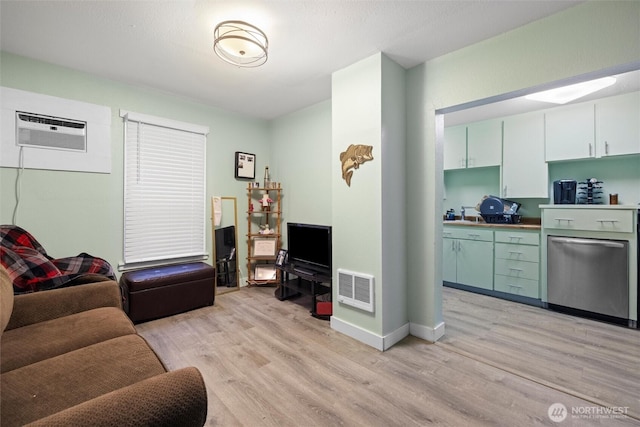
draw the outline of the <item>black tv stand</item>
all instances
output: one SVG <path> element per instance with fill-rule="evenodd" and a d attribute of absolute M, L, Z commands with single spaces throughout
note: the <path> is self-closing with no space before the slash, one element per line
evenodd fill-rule
<path fill-rule="evenodd" d="M 318 296 L 324 295 L 328 295 L 328 301 L 331 301 L 332 280 L 331 276 L 302 268 L 298 268 L 291 264 L 286 264 L 277 268 L 283 272 L 280 275 L 280 282 L 275 291 L 275 297 L 282 301 L 302 294 L 312 296 L 312 306 L 310 311 L 312 316 L 323 319 L 328 320 L 330 316 L 318 314 L 317 310 Z M 295 278 L 290 278 L 290 274 L 295 275 Z"/>
<path fill-rule="evenodd" d="M 298 267 L 293 266 L 292 272 L 300 277 L 315 277 L 317 273 L 313 271 Z"/>

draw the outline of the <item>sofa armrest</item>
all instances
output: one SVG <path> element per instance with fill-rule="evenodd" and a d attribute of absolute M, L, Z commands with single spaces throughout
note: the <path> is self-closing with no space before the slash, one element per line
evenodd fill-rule
<path fill-rule="evenodd" d="M 37 292 L 15 296 L 13 311 L 6 329 L 12 329 L 81 312 L 100 307 L 112 307 L 122 308 L 122 298 L 118 284 L 114 281 L 104 281 L 100 282 Z"/>
<path fill-rule="evenodd" d="M 70 426 L 74 425 L 109 426 L 188 426 L 201 427 L 205 424 L 207 413 L 207 394 L 205 385 L 201 375 L 196 367 L 188 367 L 152 377 L 140 382 L 93 399 L 36 421 L 28 426 Z"/>

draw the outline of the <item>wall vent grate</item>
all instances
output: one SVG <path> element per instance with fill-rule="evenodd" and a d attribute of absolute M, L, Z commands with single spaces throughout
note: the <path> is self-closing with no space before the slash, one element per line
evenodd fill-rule
<path fill-rule="evenodd" d="M 338 269 L 338 302 L 347 305 L 352 306 L 370 312 L 374 312 L 374 277 L 368 274 L 358 273 L 342 269 Z"/>

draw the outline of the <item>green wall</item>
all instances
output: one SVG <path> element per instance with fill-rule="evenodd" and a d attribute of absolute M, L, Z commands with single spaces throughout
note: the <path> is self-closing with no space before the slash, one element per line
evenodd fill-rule
<path fill-rule="evenodd" d="M 116 267 L 122 258 L 123 216 L 123 128 L 119 110 L 123 109 L 207 126 L 211 129 L 207 139 L 207 196 L 237 196 L 239 205 L 239 259 L 246 257 L 246 246 L 242 237 L 246 232 L 246 222 L 242 214 L 246 209 L 246 182 L 234 179 L 234 151 L 243 151 L 257 154 L 257 171 L 262 171 L 270 155 L 268 122 L 248 118 L 173 95 L 96 77 L 88 74 L 2 52 L 0 67 L 0 84 L 4 86 L 111 107 L 112 117 L 112 174 L 107 174 L 38 170 L 24 170 L 21 182 L 21 198 L 16 223 L 32 233 L 53 257 L 64 257 L 86 252 L 104 258 Z M 15 200 L 15 183 L 17 170 L 12 168 L 0 168 L 0 223 L 11 223 Z M 208 221 L 207 248 L 211 254 L 211 225 Z M 207 216 L 211 214 L 208 201 Z"/>
<path fill-rule="evenodd" d="M 630 63 L 640 61 L 640 2 L 615 2 L 590 2 L 573 7 L 560 13 L 422 64 L 408 71 L 408 129 L 408 158 L 407 181 L 409 198 L 408 207 L 408 257 L 409 315 L 412 325 L 434 327 L 442 322 L 441 290 L 442 276 L 442 256 L 441 251 L 443 200 L 442 143 L 441 133 L 443 125 L 442 117 L 436 117 L 436 110 L 485 99 L 547 83 Z"/>
<path fill-rule="evenodd" d="M 365 334 L 370 333 L 377 337 L 382 336 L 381 296 L 382 226 L 382 158 L 382 100 L 381 96 L 382 78 L 382 54 L 376 54 L 334 73 L 332 77 L 332 156 L 336 159 L 351 145 L 368 145 L 373 147 L 372 152 L 373 159 L 354 170 L 350 186 L 343 180 L 340 160 L 332 163 L 331 185 L 333 205 L 332 219 L 333 235 L 333 270 L 341 268 L 357 273 L 373 275 L 375 282 L 374 314 L 341 304 L 334 304 L 334 318 L 332 324 L 339 319 L 343 325 L 353 325 Z"/>
<path fill-rule="evenodd" d="M 283 226 L 288 222 L 296 222 L 327 225 L 331 224 L 332 204 L 330 186 L 331 178 L 331 163 L 338 160 L 331 157 L 331 101 L 327 100 L 274 120 L 270 124 L 270 170 L 272 179 L 283 183 Z M 283 242 L 286 247 L 286 228 Z"/>

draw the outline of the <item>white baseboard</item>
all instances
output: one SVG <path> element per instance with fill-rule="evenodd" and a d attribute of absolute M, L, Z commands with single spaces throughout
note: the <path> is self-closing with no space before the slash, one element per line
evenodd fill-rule
<path fill-rule="evenodd" d="M 445 333 L 445 323 L 441 322 L 434 327 L 429 327 L 422 325 L 411 323 L 409 327 L 409 333 L 413 336 L 426 340 L 426 341 L 435 342 L 441 338 Z"/>
<path fill-rule="evenodd" d="M 330 321 L 331 328 L 350 337 L 381 351 L 387 350 L 407 336 L 410 335 L 423 339 L 430 342 L 435 342 L 445 334 L 445 325 L 443 321 L 433 328 L 422 325 L 407 323 L 389 334 L 381 336 L 333 316 Z"/>
<path fill-rule="evenodd" d="M 381 351 L 385 351 L 404 338 L 409 335 L 409 324 L 407 323 L 386 336 L 381 336 L 361 328 L 360 327 L 332 316 L 331 319 L 331 328 L 335 330 Z"/>

